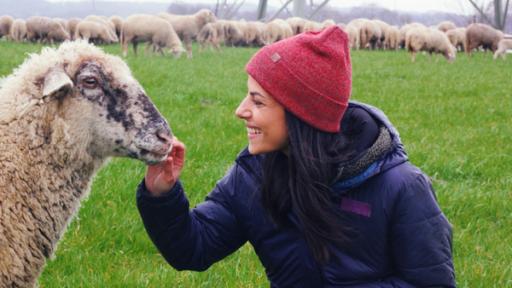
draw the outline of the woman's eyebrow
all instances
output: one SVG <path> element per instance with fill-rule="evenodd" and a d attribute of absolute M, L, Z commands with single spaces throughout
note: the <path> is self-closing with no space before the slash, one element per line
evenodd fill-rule
<path fill-rule="evenodd" d="M 265 96 L 260 93 L 255 91 L 252 91 L 248 93 L 253 97 L 259 96 L 265 98 Z"/>

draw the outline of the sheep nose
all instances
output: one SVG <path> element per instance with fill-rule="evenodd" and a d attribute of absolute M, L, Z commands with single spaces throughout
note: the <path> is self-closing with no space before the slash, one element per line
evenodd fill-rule
<path fill-rule="evenodd" d="M 166 144 L 172 145 L 172 139 L 173 137 L 172 132 L 167 123 L 163 123 L 156 129 L 155 133 L 158 139 Z"/>
<path fill-rule="evenodd" d="M 171 131 L 167 127 L 165 128 L 161 128 L 156 131 L 156 134 L 159 140 L 163 141 L 166 145 L 167 144 L 171 145 L 173 141 L 173 135 Z"/>

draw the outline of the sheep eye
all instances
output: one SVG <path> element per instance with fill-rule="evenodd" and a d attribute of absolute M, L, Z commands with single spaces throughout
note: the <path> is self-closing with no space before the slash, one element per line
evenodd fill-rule
<path fill-rule="evenodd" d="M 95 88 L 97 86 L 98 82 L 94 77 L 88 77 L 83 80 L 84 85 L 89 88 Z"/>

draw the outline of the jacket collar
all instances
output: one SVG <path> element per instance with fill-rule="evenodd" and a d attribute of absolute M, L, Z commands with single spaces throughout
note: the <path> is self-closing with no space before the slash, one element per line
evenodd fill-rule
<path fill-rule="evenodd" d="M 385 114 L 377 108 L 370 105 L 352 101 L 349 104 L 349 108 L 354 107 L 363 109 L 379 124 L 379 135 L 371 147 L 364 151 L 363 155 L 348 164 L 340 163 L 338 169 L 340 170 L 339 175 L 332 187 L 336 194 L 345 192 L 348 190 L 358 187 L 370 178 L 408 160 L 407 155 L 401 142 L 399 134 L 397 130 L 391 123 Z"/>

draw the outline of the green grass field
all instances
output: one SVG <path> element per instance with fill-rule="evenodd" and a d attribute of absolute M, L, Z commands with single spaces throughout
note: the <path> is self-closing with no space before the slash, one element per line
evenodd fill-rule
<path fill-rule="evenodd" d="M 440 205 L 454 227 L 454 260 L 459 287 L 512 287 L 512 203 L 512 153 L 512 57 L 504 61 L 493 61 L 490 54 L 479 53 L 470 58 L 460 54 L 454 63 L 418 54 L 416 63 L 411 63 L 407 52 L 378 52 L 356 51 L 352 53 L 353 71 L 353 99 L 377 106 L 385 112 L 400 132 L 411 161 L 432 177 Z M 40 279 L 41 287 L 269 287 L 268 282 L 260 262 L 249 244 L 205 272 L 177 272 L 167 265 L 149 240 L 135 207 L 135 188 L 144 175 L 145 165 L 132 160 L 114 158 L 95 178 L 91 193 L 60 243 L 55 258 L 49 261 Z M 173 131 L 187 146 L 187 162 L 182 178 L 192 206 L 200 202 L 230 166 L 237 154 L 246 145 L 245 126 L 234 115 L 234 110 L 246 92 L 245 64 L 256 49 L 240 48 L 226 48 L 221 53 L 195 51 L 194 59 L 163 57 L 152 55 L 130 56 L 126 59 L 133 72 L 164 116 L 168 119 Z M 41 47 L 33 44 L 16 44 L 0 41 L 0 76 L 8 75 L 31 52 L 38 52 Z M 120 46 L 107 46 L 108 53 L 120 54 Z"/>

